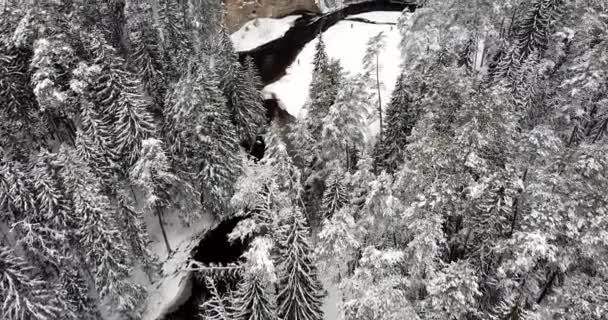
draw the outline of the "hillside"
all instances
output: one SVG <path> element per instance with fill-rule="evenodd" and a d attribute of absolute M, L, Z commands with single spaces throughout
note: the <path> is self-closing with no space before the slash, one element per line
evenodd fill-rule
<path fill-rule="evenodd" d="M 177 1 L 8 0 L 0 2 L 0 320 L 605 320 L 608 313 L 608 35 L 608 8 L 604 0 L 534 0 L 521 2 L 492 0 L 360 1 Z"/>

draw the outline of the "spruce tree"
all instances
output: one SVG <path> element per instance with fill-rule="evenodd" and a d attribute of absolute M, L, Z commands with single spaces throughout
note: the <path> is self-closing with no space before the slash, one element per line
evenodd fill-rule
<path fill-rule="evenodd" d="M 10 320 L 28 320 L 33 319 L 50 320 L 59 318 L 62 311 L 58 303 L 55 288 L 49 287 L 47 283 L 36 275 L 36 270 L 27 261 L 20 257 L 11 249 L 3 245 L 0 245 L 0 313 L 3 319 Z"/>
<path fill-rule="evenodd" d="M 154 17 L 152 5 L 146 2 L 129 2 L 129 24 L 128 22 L 129 31 L 130 49 L 128 61 L 133 70 L 142 81 L 144 87 L 148 95 L 152 96 L 154 100 L 155 109 L 162 109 L 168 82 L 166 71 L 167 59 L 163 50 L 159 32 L 153 23 Z"/>
<path fill-rule="evenodd" d="M 77 229 L 78 241 L 73 244 L 75 248 L 79 253 L 76 257 L 77 261 L 85 265 L 87 270 L 94 270 L 93 279 L 100 298 L 106 300 L 113 305 L 113 309 L 124 314 L 131 314 L 144 297 L 144 289 L 132 283 L 128 280 L 132 264 L 128 250 L 128 246 L 121 235 L 120 226 L 109 198 L 102 193 L 102 187 L 99 182 L 86 163 L 81 160 L 76 150 L 63 145 L 58 152 L 58 163 L 62 164 L 59 173 L 65 183 L 67 190 L 71 196 L 75 215 L 81 217 Z"/>
<path fill-rule="evenodd" d="M 211 297 L 200 306 L 201 312 L 200 316 L 205 319 L 212 320 L 230 320 L 234 319 L 233 313 L 234 313 L 230 305 L 230 301 L 225 297 L 220 295 L 218 289 L 214 280 L 209 276 L 205 276 L 205 283 L 206 287 L 209 291 Z"/>
<path fill-rule="evenodd" d="M 344 175 L 343 171 L 338 169 L 334 169 L 327 178 L 326 183 L 326 187 L 323 195 L 322 204 L 322 209 L 324 217 L 328 219 L 332 217 L 334 213 L 341 209 L 348 201 L 345 187 L 342 181 Z"/>
<path fill-rule="evenodd" d="M 90 43 L 90 49 L 94 55 L 95 63 L 102 68 L 91 74 L 90 84 L 90 95 L 84 98 L 96 104 L 103 115 L 103 120 L 110 128 L 111 151 L 117 157 L 117 161 L 125 168 L 131 165 L 137 160 L 141 145 L 141 141 L 154 134 L 156 127 L 149 109 L 149 104 L 141 93 L 142 86 L 139 80 L 130 72 L 126 68 L 124 60 L 118 56 L 116 50 L 106 43 L 100 34 L 92 33 Z"/>
<path fill-rule="evenodd" d="M 223 92 L 227 102 L 227 107 L 230 113 L 230 118 L 237 132 L 240 142 L 250 143 L 257 136 L 259 129 L 265 124 L 266 118 L 265 111 L 260 91 L 259 93 L 260 81 L 253 62 L 248 56 L 243 65 L 239 62 L 239 58 L 234 49 L 228 32 L 224 29 L 220 33 L 218 58 L 218 62 L 216 66 L 216 71 L 219 76 L 219 86 Z"/>
<path fill-rule="evenodd" d="M 323 304 L 323 288 L 317 276 L 317 272 L 313 257 L 313 252 L 308 239 L 308 228 L 301 212 L 293 210 L 282 226 L 280 232 L 279 244 L 280 252 L 278 257 L 279 279 L 279 292 L 277 297 L 279 318 L 286 320 L 323 320 L 323 312 L 321 308 Z"/>
<path fill-rule="evenodd" d="M 240 169 L 239 148 L 235 129 L 226 106 L 226 101 L 218 87 L 218 83 L 213 72 L 201 66 L 200 70 L 184 75 L 180 81 L 176 84 L 168 98 L 167 107 L 165 114 L 165 131 L 178 174 L 184 181 L 191 181 L 197 191 L 201 195 L 200 202 L 204 209 L 219 215 L 224 211 Z"/>
<path fill-rule="evenodd" d="M 267 237 L 259 237 L 254 239 L 248 251 L 243 256 L 245 260 L 242 266 L 242 277 L 239 282 L 237 291 L 235 295 L 234 309 L 235 311 L 234 320 L 252 320 L 277 319 L 275 299 L 272 289 L 272 285 L 276 278 L 274 265 L 270 256 L 270 251 L 273 247 L 273 242 Z"/>
<path fill-rule="evenodd" d="M 329 61 L 323 40 L 322 35 L 320 35 L 316 47 L 315 56 L 313 62 L 313 70 L 312 81 L 309 88 L 309 96 L 305 108 L 307 113 L 306 120 L 310 131 L 312 135 L 316 140 L 320 140 L 322 126 L 320 121 L 325 118 L 328 113 L 331 106 L 335 101 L 342 72 L 338 61 Z"/>
<path fill-rule="evenodd" d="M 398 79 L 389 104 L 386 111 L 386 128 L 382 141 L 378 141 L 375 151 L 375 157 L 379 167 L 393 173 L 404 160 L 404 152 L 407 142 L 407 138 L 411 133 L 420 115 L 419 105 L 411 100 L 411 94 L 406 83 L 407 80 L 404 74 L 401 74 Z"/>
<path fill-rule="evenodd" d="M 143 141 L 142 145 L 141 158 L 134 165 L 130 173 L 131 182 L 142 189 L 145 197 L 143 201 L 147 210 L 157 217 L 159 225 L 161 229 L 168 255 L 172 252 L 165 230 L 165 225 L 163 221 L 163 215 L 172 195 L 171 190 L 179 183 L 179 179 L 170 171 L 170 167 L 168 159 L 164 152 L 162 142 L 159 140 L 151 138 Z"/>
<path fill-rule="evenodd" d="M 186 13 L 178 0 L 160 0 L 158 3 L 159 12 L 158 12 L 163 50 L 168 56 L 170 60 L 171 79 L 178 78 L 180 70 L 184 70 L 188 62 L 188 57 L 192 52 L 192 44 L 186 23 L 188 18 L 185 14 Z"/>

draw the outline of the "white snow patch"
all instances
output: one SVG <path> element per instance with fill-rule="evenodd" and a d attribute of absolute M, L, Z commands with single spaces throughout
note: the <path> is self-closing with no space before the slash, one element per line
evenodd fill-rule
<path fill-rule="evenodd" d="M 147 224 L 149 232 L 152 236 L 151 250 L 163 261 L 159 279 L 153 282 L 148 289 L 149 293 L 142 320 L 161 320 L 168 314 L 177 310 L 191 296 L 192 280 L 192 272 L 184 271 L 187 266 L 192 251 L 199 243 L 206 233 L 215 223 L 211 216 L 205 215 L 195 223 L 188 227 L 182 225 L 176 212 L 164 216 L 166 227 L 167 237 L 171 246 L 172 252 L 168 257 L 156 216 L 147 215 Z"/>
<path fill-rule="evenodd" d="M 340 313 L 340 304 L 342 297 L 341 293 L 336 285 L 330 281 L 326 279 L 321 279 L 323 286 L 327 292 L 322 309 L 324 313 L 325 320 L 337 320 L 341 318 Z"/>
<path fill-rule="evenodd" d="M 247 51 L 255 48 L 269 42 L 281 37 L 291 28 L 297 19 L 301 17 L 299 14 L 278 19 L 270 18 L 257 18 L 248 22 L 230 36 L 236 51 Z"/>
<path fill-rule="evenodd" d="M 363 72 L 362 60 L 365 54 L 368 40 L 379 33 L 384 31 L 386 46 L 380 56 L 382 68 L 380 73 L 381 81 L 385 84 L 381 89 L 383 111 L 385 110 L 399 74 L 402 60 L 399 45 L 401 37 L 397 26 L 387 25 L 380 25 L 344 20 L 339 22 L 326 31 L 323 35 L 329 57 L 333 59 L 338 59 L 343 69 L 353 75 Z M 285 76 L 264 88 L 265 94 L 270 95 L 274 94 L 285 105 L 285 109 L 292 115 L 300 118 L 304 115 L 300 112 L 308 97 L 309 86 L 312 79 L 313 59 L 317 42 L 316 38 L 307 44 L 300 53 L 293 64 L 287 68 Z M 392 22 L 397 20 L 402 13 L 396 12 L 386 12 L 380 11 L 357 15 L 373 21 L 385 21 Z M 372 135 L 378 131 L 377 125 L 372 125 Z"/>
<path fill-rule="evenodd" d="M 382 11 L 376 11 L 370 12 L 349 16 L 348 18 L 357 18 L 364 19 L 379 23 L 398 23 L 399 18 L 401 17 L 402 13 L 397 11 L 390 12 Z"/>

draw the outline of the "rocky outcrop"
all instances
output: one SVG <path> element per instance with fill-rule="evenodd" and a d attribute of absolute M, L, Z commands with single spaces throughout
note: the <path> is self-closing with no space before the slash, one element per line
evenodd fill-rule
<path fill-rule="evenodd" d="M 231 33 L 237 30 L 246 22 L 255 18 L 268 17 L 281 17 L 299 11 L 304 11 L 318 13 L 320 12 L 315 0 L 225 0 L 226 14 L 226 25 Z"/>

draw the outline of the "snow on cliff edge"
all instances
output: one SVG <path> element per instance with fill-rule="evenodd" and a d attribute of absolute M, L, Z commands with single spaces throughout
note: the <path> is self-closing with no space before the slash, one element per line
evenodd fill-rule
<path fill-rule="evenodd" d="M 293 26 L 295 22 L 301 16 L 297 15 L 292 15 L 280 19 L 268 18 L 257 18 L 248 22 L 230 36 L 236 51 L 247 51 L 267 43 L 281 37 Z"/>
<path fill-rule="evenodd" d="M 401 57 L 399 43 L 401 39 L 399 31 L 396 25 L 366 23 L 356 21 L 342 20 L 327 30 L 323 35 L 329 57 L 340 61 L 341 66 L 352 75 L 361 73 L 363 69 L 362 62 L 369 39 L 382 31 L 385 35 L 386 48 L 381 52 L 380 59 L 382 67 L 380 72 L 381 80 L 384 84 L 381 90 L 383 106 L 385 108 L 388 102 L 400 70 Z M 307 44 L 300 53 L 293 64 L 286 71 L 286 75 L 279 80 L 265 87 L 264 90 L 267 95 L 275 94 L 278 99 L 283 102 L 288 112 L 293 116 L 302 117 L 301 110 L 308 96 L 309 86 L 312 80 L 313 60 L 317 40 L 315 39 Z M 382 23 L 397 23 L 402 12 L 388 12 L 378 11 L 352 16 Z"/>

